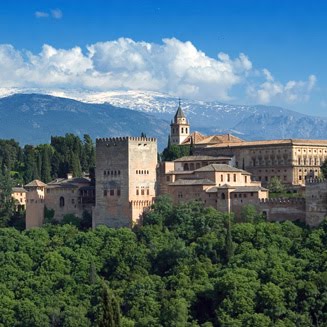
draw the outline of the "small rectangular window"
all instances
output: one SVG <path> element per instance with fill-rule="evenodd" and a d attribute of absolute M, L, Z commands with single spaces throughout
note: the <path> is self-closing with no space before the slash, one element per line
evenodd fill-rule
<path fill-rule="evenodd" d="M 103 195 L 106 196 L 107 196 L 107 190 L 104 190 Z"/>
<path fill-rule="evenodd" d="M 117 196 L 120 196 L 121 194 L 121 190 L 119 188 L 117 191 Z"/>
<path fill-rule="evenodd" d="M 114 196 L 114 190 L 112 188 L 110 191 L 110 196 Z"/>

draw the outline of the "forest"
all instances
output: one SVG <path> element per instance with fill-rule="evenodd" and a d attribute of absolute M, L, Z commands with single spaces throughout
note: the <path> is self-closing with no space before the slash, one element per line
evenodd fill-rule
<path fill-rule="evenodd" d="M 47 225 L 41 228 L 25 231 L 9 228 L 0 228 L 0 294 L 0 326 L 122 326 L 149 327 L 153 326 L 176 327 L 245 326 L 252 327 L 279 326 L 327 326 L 327 222 L 323 222 L 319 228 L 313 229 L 291 222 L 275 223 L 267 222 L 251 207 L 243 207 L 243 223 L 235 223 L 233 217 L 210 208 L 204 208 L 201 203 L 193 202 L 176 206 L 166 197 L 161 197 L 143 217 L 143 225 L 132 228 L 112 229 L 102 226 L 92 230 L 81 231 L 71 224 L 61 225 Z"/>
<path fill-rule="evenodd" d="M 41 144 L 36 146 L 30 145 L 26 145 L 22 148 L 14 139 L 6 140 L 0 139 L 0 176 L 9 173 L 14 185 L 24 185 L 35 179 L 39 179 L 46 183 L 58 177 L 65 178 L 68 172 L 72 172 L 74 176 L 81 176 L 83 172 L 89 173 L 90 170 L 94 169 L 95 163 L 95 146 L 90 136 L 85 134 L 82 141 L 78 136 L 72 134 L 67 134 L 64 136 L 52 136 L 49 144 Z"/>

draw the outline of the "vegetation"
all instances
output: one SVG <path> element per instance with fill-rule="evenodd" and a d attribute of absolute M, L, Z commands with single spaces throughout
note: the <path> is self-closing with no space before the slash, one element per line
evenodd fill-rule
<path fill-rule="evenodd" d="M 26 184 L 35 179 L 40 179 L 46 183 L 57 177 L 65 178 L 68 172 L 73 172 L 74 177 L 81 176 L 83 172 L 89 172 L 95 165 L 95 150 L 93 142 L 89 135 L 84 135 L 83 142 L 79 137 L 72 134 L 67 134 L 64 136 L 57 136 L 51 137 L 51 143 L 38 145 L 39 146 L 25 145 L 22 149 L 16 141 L 12 140 L 0 140 L 0 171 L 3 176 L 8 171 L 15 184 Z"/>
<path fill-rule="evenodd" d="M 167 326 L 193 327 L 233 326 L 327 326 L 327 222 L 323 223 L 319 228 L 310 230 L 290 222 L 270 223 L 262 221 L 250 206 L 242 212 L 248 223 L 235 223 L 232 217 L 195 202 L 174 207 L 168 198 L 159 198 L 151 210 L 143 216 L 143 227 L 114 229 L 99 227 L 94 230 L 80 231 L 73 225 L 48 225 L 43 228 L 20 232 L 13 228 L 0 228 L 0 262 L 1 266 L 0 283 L 0 326 Z"/>
<path fill-rule="evenodd" d="M 170 138 L 170 136 L 168 136 L 168 141 L 167 146 L 163 151 L 161 155 L 161 161 L 171 161 L 175 160 L 184 156 L 188 156 L 192 154 L 192 146 L 186 145 L 171 145 Z"/>
<path fill-rule="evenodd" d="M 321 170 L 322 177 L 326 179 L 327 177 L 327 160 L 325 160 L 321 166 L 320 168 Z"/>

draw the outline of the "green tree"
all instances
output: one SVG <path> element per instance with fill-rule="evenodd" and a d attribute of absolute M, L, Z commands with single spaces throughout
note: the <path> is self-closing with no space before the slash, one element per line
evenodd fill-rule
<path fill-rule="evenodd" d="M 0 227 L 7 227 L 13 215 L 14 209 L 14 201 L 11 195 L 12 191 L 12 179 L 11 179 L 9 171 L 7 170 L 4 174 L 0 174 Z"/>
<path fill-rule="evenodd" d="M 324 179 L 325 178 L 326 180 L 327 176 L 327 158 L 322 164 L 320 167 L 321 172 Z"/>
<path fill-rule="evenodd" d="M 285 191 L 285 187 L 280 180 L 280 179 L 274 176 L 275 177 L 272 177 L 268 185 L 268 188 L 270 192 L 275 193 L 284 193 Z"/>

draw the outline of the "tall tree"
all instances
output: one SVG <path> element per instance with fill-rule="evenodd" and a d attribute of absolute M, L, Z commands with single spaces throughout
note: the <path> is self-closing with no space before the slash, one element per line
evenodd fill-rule
<path fill-rule="evenodd" d="M 14 209 L 14 202 L 11 196 L 12 190 L 12 181 L 11 179 L 9 170 L 8 170 L 3 174 L 0 173 L 0 227 L 7 227 L 9 222 L 12 217 Z"/>

